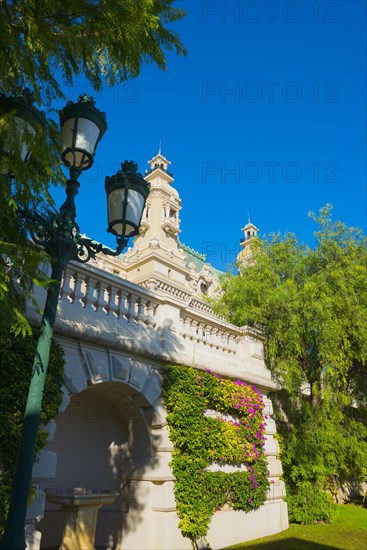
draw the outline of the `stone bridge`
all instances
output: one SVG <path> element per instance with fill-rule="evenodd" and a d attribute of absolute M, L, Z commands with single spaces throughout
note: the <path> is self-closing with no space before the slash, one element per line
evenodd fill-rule
<path fill-rule="evenodd" d="M 271 417 L 272 405 L 266 394 L 275 387 L 263 362 L 261 340 L 248 329 L 235 327 L 214 316 L 209 305 L 197 296 L 186 301 L 153 292 L 97 267 L 71 263 L 66 271 L 61 291 L 55 333 L 65 352 L 66 365 L 63 403 L 58 417 L 47 427 L 51 440 L 34 467 L 33 476 L 36 488 L 35 500 L 28 510 L 28 534 L 29 548 L 57 548 L 61 538 L 63 515 L 60 507 L 45 502 L 45 490 L 64 490 L 76 486 L 96 491 L 115 490 L 120 494 L 115 503 L 100 509 L 97 528 L 96 545 L 102 548 L 176 550 L 192 548 L 189 541 L 183 538 L 178 530 L 173 489 L 174 480 L 169 465 L 172 447 L 161 399 L 161 369 L 167 362 L 206 369 L 255 384 L 264 396 L 268 415 L 266 448 L 271 476 L 274 482 L 267 502 L 259 511 L 248 514 L 226 509 L 214 515 L 208 539 L 214 549 L 279 531 L 287 527 L 287 517 L 280 463 L 277 458 L 278 444 L 274 438 L 275 424 Z M 33 324 L 40 322 L 40 315 L 31 307 L 28 314 Z M 45 298 L 39 290 L 37 298 L 42 302 Z"/>

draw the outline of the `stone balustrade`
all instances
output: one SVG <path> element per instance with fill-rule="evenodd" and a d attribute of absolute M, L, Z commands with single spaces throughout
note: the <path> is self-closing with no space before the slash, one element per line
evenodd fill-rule
<path fill-rule="evenodd" d="M 61 287 L 55 333 L 65 337 L 107 346 L 125 351 L 163 363 L 170 362 L 207 369 L 209 359 L 211 369 L 225 375 L 241 377 L 250 381 L 263 380 L 266 387 L 274 386 L 263 363 L 261 342 L 259 336 L 245 327 L 237 327 L 213 315 L 211 306 L 201 298 L 177 299 L 176 293 L 170 294 L 164 289 L 151 290 L 128 281 L 117 274 L 106 271 L 93 264 L 81 264 L 77 262 L 70 262 L 65 272 Z M 35 295 L 42 306 L 45 297 L 45 290 L 36 289 Z M 30 319 L 34 322 L 39 321 L 39 314 L 30 306 Z"/>
<path fill-rule="evenodd" d="M 181 333 L 183 338 L 196 342 L 214 349 L 222 351 L 226 353 L 236 355 L 238 351 L 238 347 L 237 346 L 241 338 L 241 331 L 227 330 L 225 326 L 221 325 L 219 321 L 215 323 L 195 317 L 183 311 L 181 314 Z"/>
<path fill-rule="evenodd" d="M 100 313 L 115 319 L 123 319 L 131 323 L 143 324 L 148 327 L 154 327 L 156 323 L 155 315 L 159 302 L 155 296 L 139 287 L 110 274 L 71 262 L 66 270 L 62 284 L 60 295 L 61 302 L 66 299 L 71 304 L 83 307 L 91 315 Z"/>

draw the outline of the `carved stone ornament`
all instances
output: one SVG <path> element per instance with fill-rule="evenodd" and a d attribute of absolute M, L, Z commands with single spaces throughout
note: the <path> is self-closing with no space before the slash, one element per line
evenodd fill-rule
<path fill-rule="evenodd" d="M 153 234 L 153 236 L 151 240 L 149 242 L 149 247 L 153 249 L 158 249 L 160 248 L 160 244 L 159 239 L 158 239 L 156 234 Z"/>
<path fill-rule="evenodd" d="M 127 252 L 126 252 L 122 258 L 122 261 L 127 263 L 131 263 L 131 261 L 135 261 L 139 257 L 140 253 L 140 249 L 138 245 L 134 245 L 132 248 L 130 247 Z"/>
<path fill-rule="evenodd" d="M 154 292 L 158 290 L 159 284 L 157 280 L 153 278 L 152 278 L 147 281 L 146 285 L 148 289 Z"/>
<path fill-rule="evenodd" d="M 202 269 L 198 276 L 196 284 L 196 294 L 200 296 L 204 294 L 212 298 L 220 298 L 221 294 L 218 275 L 214 274 L 211 268 L 210 264 L 205 264 Z M 191 281 L 190 284 L 191 288 L 195 288 L 194 287 Z"/>
<path fill-rule="evenodd" d="M 198 282 L 196 277 L 192 277 L 194 278 L 190 278 L 189 283 L 190 288 L 195 292 L 197 291 Z"/>
<path fill-rule="evenodd" d="M 141 224 L 140 226 L 139 233 L 141 237 L 144 237 L 146 233 L 150 226 L 150 225 L 145 219 Z"/>

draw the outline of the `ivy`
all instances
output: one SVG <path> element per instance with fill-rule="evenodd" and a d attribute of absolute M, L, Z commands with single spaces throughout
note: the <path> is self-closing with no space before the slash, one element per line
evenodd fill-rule
<path fill-rule="evenodd" d="M 171 465 L 175 480 L 175 495 L 180 528 L 183 535 L 194 541 L 207 534 L 213 514 L 226 504 L 235 510 L 251 511 L 260 507 L 266 500 L 269 487 L 268 465 L 264 450 L 265 443 L 264 406 L 262 397 L 255 387 L 239 380 L 233 381 L 208 371 L 204 372 L 192 368 L 180 366 L 169 366 L 163 370 L 163 399 L 168 413 L 167 418 L 170 429 L 170 437 L 174 445 Z M 213 471 L 210 466 L 229 463 L 246 466 L 235 472 Z"/>
<path fill-rule="evenodd" d="M 23 419 L 23 415 L 26 403 L 36 345 L 36 337 L 15 337 L 13 333 L 0 332 L 0 345 L 2 352 L 0 356 L 0 374 L 2 382 L 0 389 L 0 534 L 2 533 L 9 504 L 11 488 L 21 432 Z M 62 388 L 64 372 L 64 361 L 62 347 L 53 340 L 51 348 L 50 360 L 47 374 L 41 414 L 41 424 L 44 426 L 55 417 L 62 402 Z M 47 431 L 40 429 L 37 436 L 36 451 L 36 456 L 46 444 L 49 435 Z"/>

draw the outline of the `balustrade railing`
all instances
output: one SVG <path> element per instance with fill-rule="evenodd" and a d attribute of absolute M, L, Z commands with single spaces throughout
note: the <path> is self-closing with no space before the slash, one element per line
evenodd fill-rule
<path fill-rule="evenodd" d="M 81 320 L 84 325 L 97 327 L 101 342 L 103 338 L 103 331 L 115 329 L 118 322 L 120 333 L 134 334 L 138 343 L 138 334 L 149 334 L 149 342 L 156 343 L 156 347 L 162 346 L 162 358 L 166 357 L 163 349 L 166 329 L 173 331 L 176 349 L 190 349 L 190 345 L 198 349 L 214 351 L 235 362 L 241 362 L 240 344 L 245 338 L 248 342 L 252 335 L 246 329 L 234 326 L 215 316 L 210 305 L 196 297 L 186 300 L 186 304 L 178 302 L 175 294 L 170 298 L 170 294 L 163 293 L 158 289 L 145 288 L 95 266 L 70 262 L 64 274 L 60 293 L 59 312 L 60 324 L 68 324 L 72 327 Z M 259 342 L 259 336 L 254 334 L 253 339 Z"/>
<path fill-rule="evenodd" d="M 98 313 L 127 321 L 145 325 L 149 327 L 154 327 L 156 323 L 155 314 L 160 300 L 144 289 L 115 276 L 76 264 L 70 263 L 65 272 L 61 288 L 60 297 L 61 301 L 65 300 L 69 303 L 83 308 L 91 314 Z"/>
<path fill-rule="evenodd" d="M 238 350 L 238 345 L 243 331 L 240 328 L 232 326 L 230 331 L 219 319 L 217 323 L 211 322 L 207 320 L 200 320 L 197 318 L 183 312 L 181 314 L 181 334 L 184 339 L 193 341 L 197 343 L 201 343 L 205 346 L 231 354 L 236 355 Z"/>

